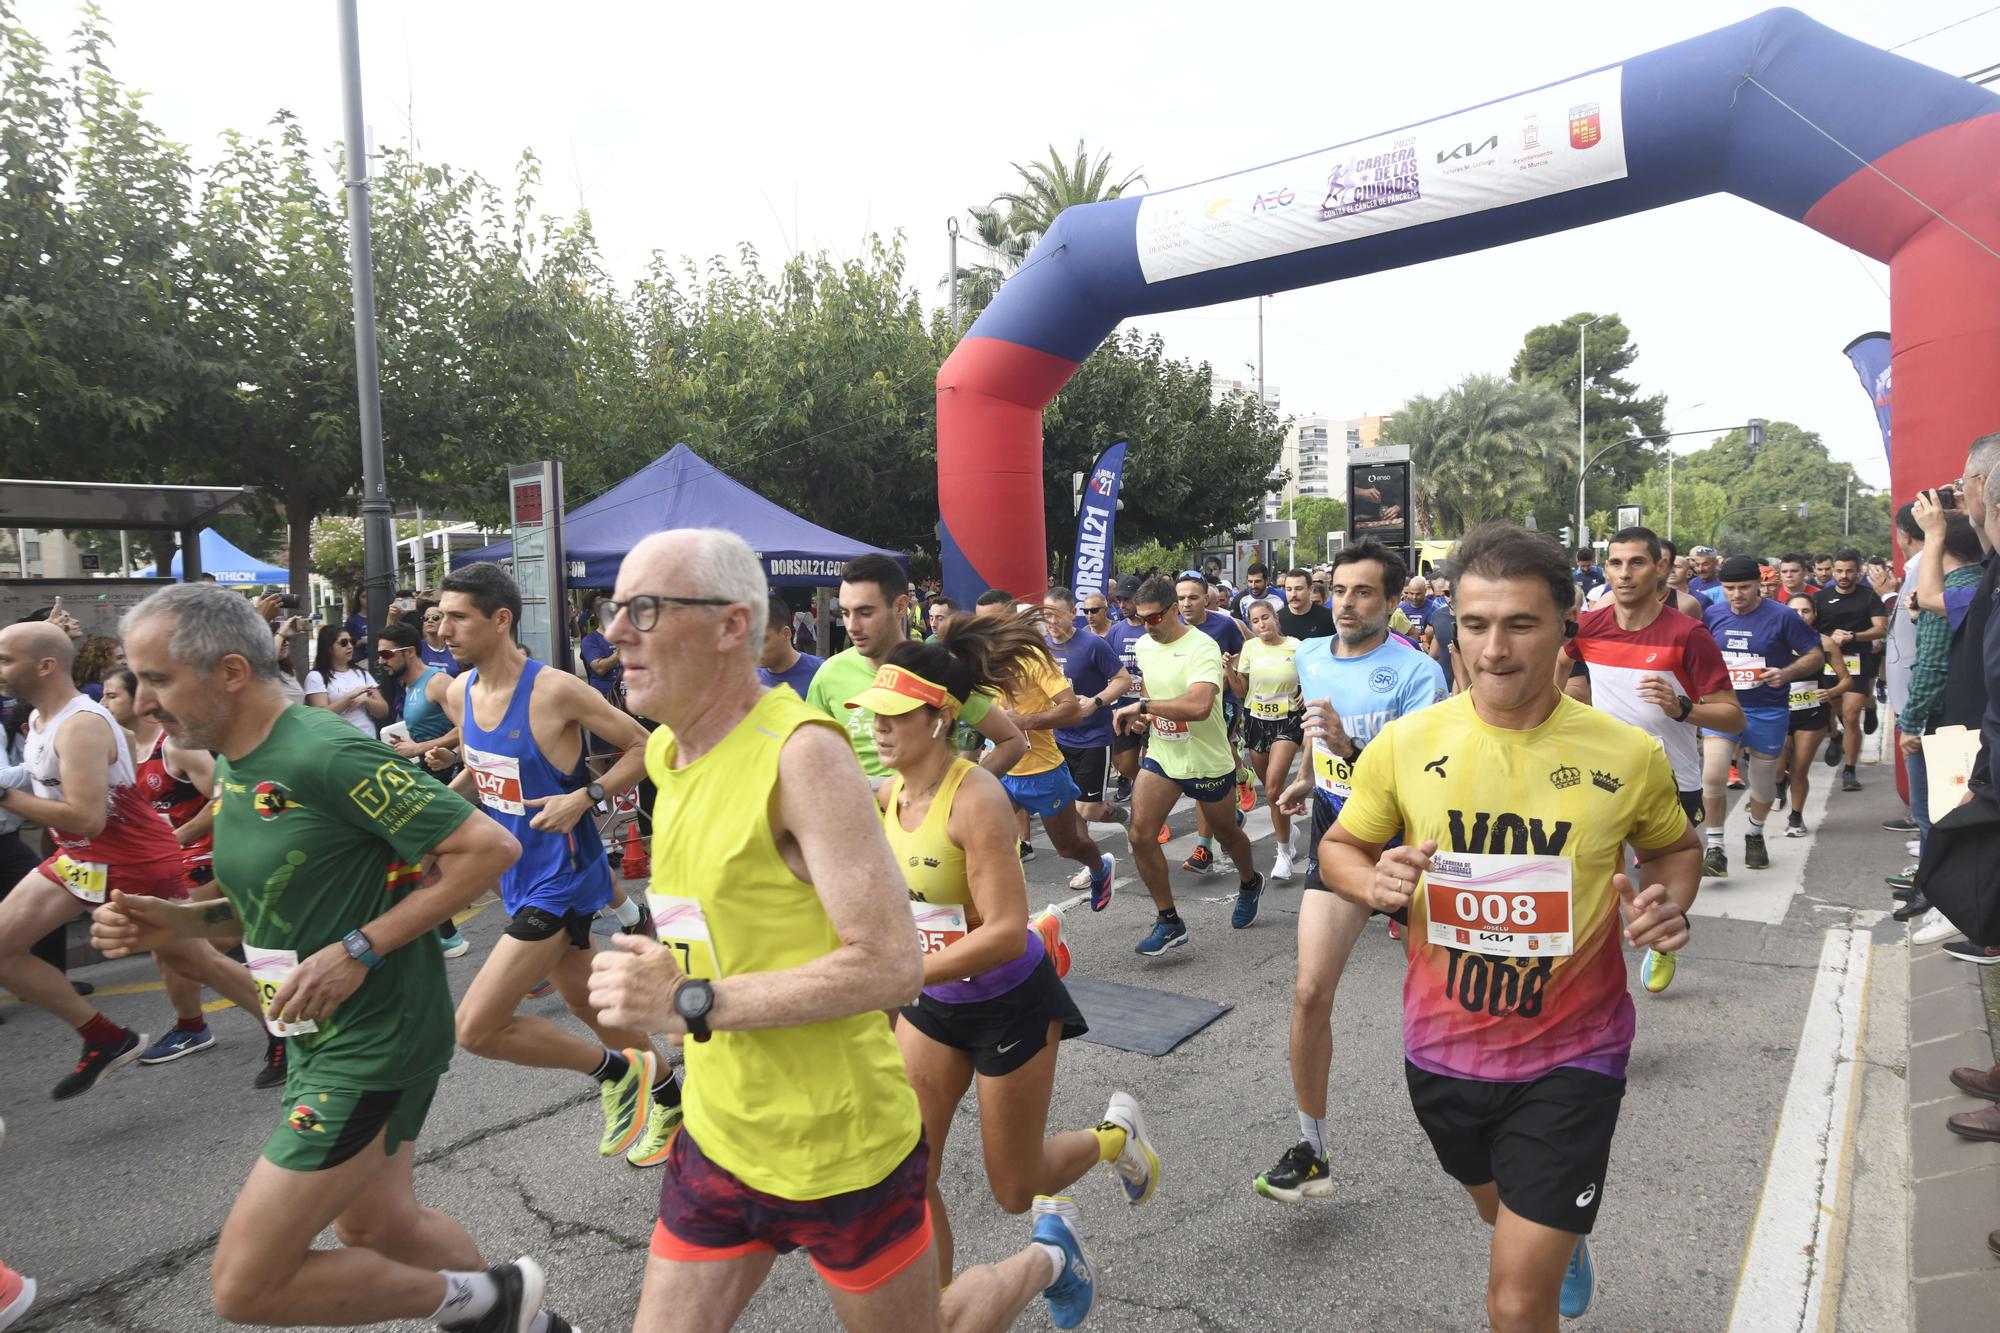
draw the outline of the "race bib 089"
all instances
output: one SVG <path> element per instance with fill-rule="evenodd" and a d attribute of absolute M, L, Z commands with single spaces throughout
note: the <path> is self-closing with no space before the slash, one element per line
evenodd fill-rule
<path fill-rule="evenodd" d="M 1188 741 L 1191 735 L 1188 723 L 1181 721 L 1161 717 L 1156 714 L 1149 714 L 1153 729 L 1154 739 L 1163 742 L 1176 743 Z"/>
<path fill-rule="evenodd" d="M 1469 854 L 1439 852 L 1434 855 L 1425 880 L 1429 943 L 1484 954 L 1510 956 L 1566 956 L 1572 952 L 1572 862 L 1561 856 Z"/>
<path fill-rule="evenodd" d="M 710 931 L 699 902 L 691 897 L 650 893 L 646 896 L 659 942 L 674 952 L 677 964 L 684 975 L 695 979 L 716 980 L 721 975 Z"/>

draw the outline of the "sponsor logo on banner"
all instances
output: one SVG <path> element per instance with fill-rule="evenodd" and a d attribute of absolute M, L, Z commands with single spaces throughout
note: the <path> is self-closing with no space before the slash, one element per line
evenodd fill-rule
<path fill-rule="evenodd" d="M 1139 203 L 1135 241 L 1145 281 L 1167 281 L 1511 205 L 1621 179 L 1628 175 L 1622 111 L 1622 69 L 1613 68 L 1387 134 L 1337 145 L 1277 165 L 1146 196 Z M 1308 188 L 1290 186 L 1291 179 L 1312 182 Z"/>

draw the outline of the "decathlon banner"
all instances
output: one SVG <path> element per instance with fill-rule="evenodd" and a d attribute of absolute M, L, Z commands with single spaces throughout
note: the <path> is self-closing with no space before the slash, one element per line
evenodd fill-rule
<path fill-rule="evenodd" d="M 1106 580 L 1111 568 L 1114 526 L 1118 494 L 1127 444 L 1121 439 L 1107 449 L 1099 458 L 1083 488 L 1079 513 L 1071 583 L 1079 604 L 1088 592 L 1105 593 Z"/>
<path fill-rule="evenodd" d="M 1873 332 L 1862 335 L 1849 343 L 1844 349 L 1873 404 L 1881 433 L 1886 458 L 1893 464 L 1893 453 L 1891 423 L 1891 340 L 1887 333 Z"/>

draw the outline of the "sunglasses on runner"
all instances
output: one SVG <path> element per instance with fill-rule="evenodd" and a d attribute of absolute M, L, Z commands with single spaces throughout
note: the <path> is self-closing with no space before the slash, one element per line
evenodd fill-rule
<path fill-rule="evenodd" d="M 598 604 L 602 624 L 608 628 L 621 612 L 628 616 L 635 629 L 641 632 L 649 632 L 656 626 L 662 606 L 685 607 L 724 607 L 737 604 L 727 599 L 713 598 L 698 598 L 647 594 L 639 594 L 624 602 L 607 599 Z"/>
<path fill-rule="evenodd" d="M 1167 616 L 1167 611 L 1160 611 L 1149 614 L 1135 611 L 1134 616 L 1141 624 L 1150 627 L 1160 624 Z"/>

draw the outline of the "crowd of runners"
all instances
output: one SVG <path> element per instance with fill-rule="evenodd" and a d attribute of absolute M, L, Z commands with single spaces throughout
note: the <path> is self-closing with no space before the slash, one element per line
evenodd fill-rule
<path fill-rule="evenodd" d="M 481 1333 L 561 1333 L 560 1290 L 531 1256 L 496 1262 L 461 1222 L 423 1204 L 412 1179 L 417 1140 L 454 1055 L 576 1071 L 601 1094 L 601 1154 L 660 1174 L 635 1329 L 728 1329 L 784 1252 L 805 1249 L 842 1324 L 854 1329 L 1004 1329 L 1039 1298 L 1058 1328 L 1084 1322 L 1098 1287 L 1075 1185 L 1102 1164 L 1131 1208 L 1199 1165 L 1163 1162 L 1138 1101 L 1109 1087 L 1096 1124 L 1048 1125 L 1063 1043 L 1089 1029 L 1069 990 L 1062 912 L 1031 914 L 1024 868 L 1039 836 L 1074 868 L 1077 907 L 1103 912 L 1128 857 L 1155 910 L 1135 952 L 1159 960 L 1190 943 L 1164 844 L 1183 797 L 1198 821 L 1181 875 L 1235 874 L 1232 928 L 1250 929 L 1275 888 L 1300 888 L 1289 1067 L 1299 1138 L 1247 1185 L 1281 1203 L 1329 1199 L 1341 1134 L 1327 1119 L 1333 1005 L 1349 952 L 1378 914 L 1408 951 L 1402 1017 L 1409 1101 L 1441 1164 L 1492 1230 L 1485 1299 L 1493 1328 L 1547 1330 L 1589 1308 L 1597 1281 L 1590 1254 L 1636 1025 L 1623 951 L 1639 949 L 1646 992 L 1672 984 L 1700 883 L 1732 874 L 1722 834 L 1728 787 L 1747 785 L 1743 871 L 1768 868 L 1765 822 L 1780 804 L 1797 831 L 1820 747 L 1852 791 L 1892 613 L 1852 549 L 1827 565 L 1673 549 L 1645 527 L 1615 532 L 1600 557 L 1499 522 L 1473 530 L 1436 570 L 1365 540 L 1318 568 L 1249 568 L 1240 593 L 1196 569 L 1115 579 L 1101 591 L 991 590 L 971 606 L 918 602 L 900 564 L 880 555 L 851 561 L 837 588 L 845 650 L 814 658 L 744 542 L 716 529 L 657 533 L 628 554 L 574 675 L 529 658 L 517 641 L 522 595 L 496 565 L 455 570 L 421 618 L 373 635 L 374 674 L 348 680 L 364 645 L 335 625 L 300 700 L 278 659 L 285 637 L 247 597 L 204 583 L 162 589 L 124 617 L 122 668 L 92 697 L 74 681 L 75 641 L 59 617 L 0 629 L 0 681 L 19 712 L 20 765 L 0 771 L 0 810 L 46 829 L 54 854 L 21 868 L 0 909 L 0 986 L 75 1028 L 82 1054 L 52 1095 L 78 1098 L 118 1068 L 211 1050 L 203 988 L 263 1017 L 269 1039 L 252 1077 L 285 1095 L 215 1247 L 212 1301 L 221 1318 L 248 1325 L 363 1325 L 408 1318 Z M 150 954 L 166 982 L 174 1023 L 158 1038 L 112 1023 L 33 948 L 83 912 L 107 957 Z M 958 1267 L 940 1168 L 960 1104 L 975 1086 L 983 1173 L 993 1201 L 1024 1218 L 1021 1249 L 998 1264 Z M 647 804 L 648 891 L 622 893 L 594 816 L 636 788 Z M 509 918 L 455 1006 L 445 968 L 469 947 L 451 920 L 491 891 Z M 0 1264 L 0 1328 L 34 1301 L 33 1284 Z M 1265 866 L 1244 825 L 1261 798 L 1276 834 Z M 552 987 L 573 1023 L 521 1010 Z M 401 696 L 396 730 L 370 696 L 383 679 Z M 622 928 L 601 948 L 591 922 L 608 911 Z"/>

